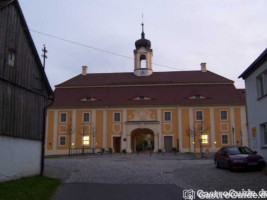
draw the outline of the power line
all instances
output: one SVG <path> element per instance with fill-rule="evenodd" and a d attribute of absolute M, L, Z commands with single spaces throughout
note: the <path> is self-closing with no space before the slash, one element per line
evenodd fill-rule
<path fill-rule="evenodd" d="M 134 60 L 134 58 L 132 57 L 121 54 L 106 50 L 95 47 L 85 44 L 84 44 L 74 41 L 67 39 L 62 38 L 57 36 L 52 35 L 38 31 L 37 30 L 29 29 L 30 31 L 43 35 L 56 39 L 73 44 L 80 46 L 81 46 L 95 50 L 109 54 L 111 54 L 117 56 L 123 57 L 129 59 Z M 176 70 L 180 70 L 180 69 L 173 67 L 163 65 L 155 63 L 151 63 L 154 65 L 156 65 L 162 67 Z"/>

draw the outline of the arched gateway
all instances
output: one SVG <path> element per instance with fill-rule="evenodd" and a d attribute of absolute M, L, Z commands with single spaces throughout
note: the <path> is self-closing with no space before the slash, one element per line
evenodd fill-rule
<path fill-rule="evenodd" d="M 131 148 L 132 152 L 138 152 L 136 151 L 142 152 L 152 150 L 154 149 L 154 133 L 151 129 L 145 128 L 140 128 L 133 130 L 131 133 Z"/>

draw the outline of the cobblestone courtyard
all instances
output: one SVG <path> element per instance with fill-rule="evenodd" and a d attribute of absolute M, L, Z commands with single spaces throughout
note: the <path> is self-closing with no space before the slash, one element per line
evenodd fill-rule
<path fill-rule="evenodd" d="M 176 155 L 172 154 L 167 154 L 163 155 L 153 154 L 150 158 L 149 154 L 141 154 L 138 156 L 135 154 L 120 155 L 122 154 L 115 154 L 111 155 L 91 155 L 76 157 L 66 157 L 55 159 L 46 159 L 45 164 L 45 175 L 52 177 L 60 177 L 64 183 L 97 183 L 120 184 L 173 184 L 181 188 L 190 189 L 217 190 L 226 191 L 232 189 L 240 190 L 243 189 L 249 189 L 257 191 L 261 189 L 267 190 L 267 176 L 259 171 L 254 171 L 232 172 L 226 169 L 218 169 L 214 167 L 212 159 L 195 159 L 187 155 L 181 154 Z"/>

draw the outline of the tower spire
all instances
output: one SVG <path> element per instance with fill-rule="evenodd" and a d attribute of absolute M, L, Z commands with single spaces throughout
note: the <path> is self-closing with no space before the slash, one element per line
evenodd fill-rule
<path fill-rule="evenodd" d="M 142 29 L 141 38 L 144 39 L 145 39 L 144 27 L 144 23 L 142 21 L 141 26 L 142 24 Z"/>
<path fill-rule="evenodd" d="M 143 13 L 142 11 L 142 21 L 141 26 L 142 24 L 142 29 L 141 38 L 144 39 L 145 39 L 144 26 Z"/>

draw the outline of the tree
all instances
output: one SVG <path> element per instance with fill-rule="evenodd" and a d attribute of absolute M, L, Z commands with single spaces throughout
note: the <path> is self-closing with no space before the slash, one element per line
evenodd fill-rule
<path fill-rule="evenodd" d="M 88 134 L 89 138 L 89 143 L 90 141 L 90 133 L 89 135 L 90 131 L 88 130 L 86 130 L 86 127 L 83 122 L 81 125 L 81 128 L 79 132 L 82 137 L 82 153 L 84 153 L 84 138 L 86 135 L 84 134 Z M 97 131 L 94 125 L 92 128 L 91 134 L 92 132 L 91 137 L 92 135 L 92 143 L 91 148 L 92 146 L 92 152 L 95 153 L 95 140 Z"/>
<path fill-rule="evenodd" d="M 69 142 L 69 154 L 70 156 L 70 151 L 72 144 L 72 139 L 71 141 L 72 137 L 72 136 L 75 132 L 75 126 L 74 128 L 72 124 L 72 120 L 70 117 L 70 120 L 68 124 L 67 123 L 66 134 L 68 136 Z"/>
<path fill-rule="evenodd" d="M 199 141 L 200 145 L 200 150 L 202 157 L 203 155 L 203 150 L 202 139 L 203 141 L 202 137 L 203 133 L 205 133 L 208 129 L 209 131 L 209 127 L 205 125 L 205 123 L 206 122 L 202 121 L 198 123 L 196 127 L 195 125 L 192 129 L 188 124 L 188 129 L 186 129 L 187 136 L 189 137 L 189 143 L 190 153 L 191 151 L 191 144 L 190 140 L 192 136 L 193 137 L 194 151 L 195 154 L 196 144 L 195 146 L 196 141 L 195 140 L 198 135 L 200 137 Z"/>

